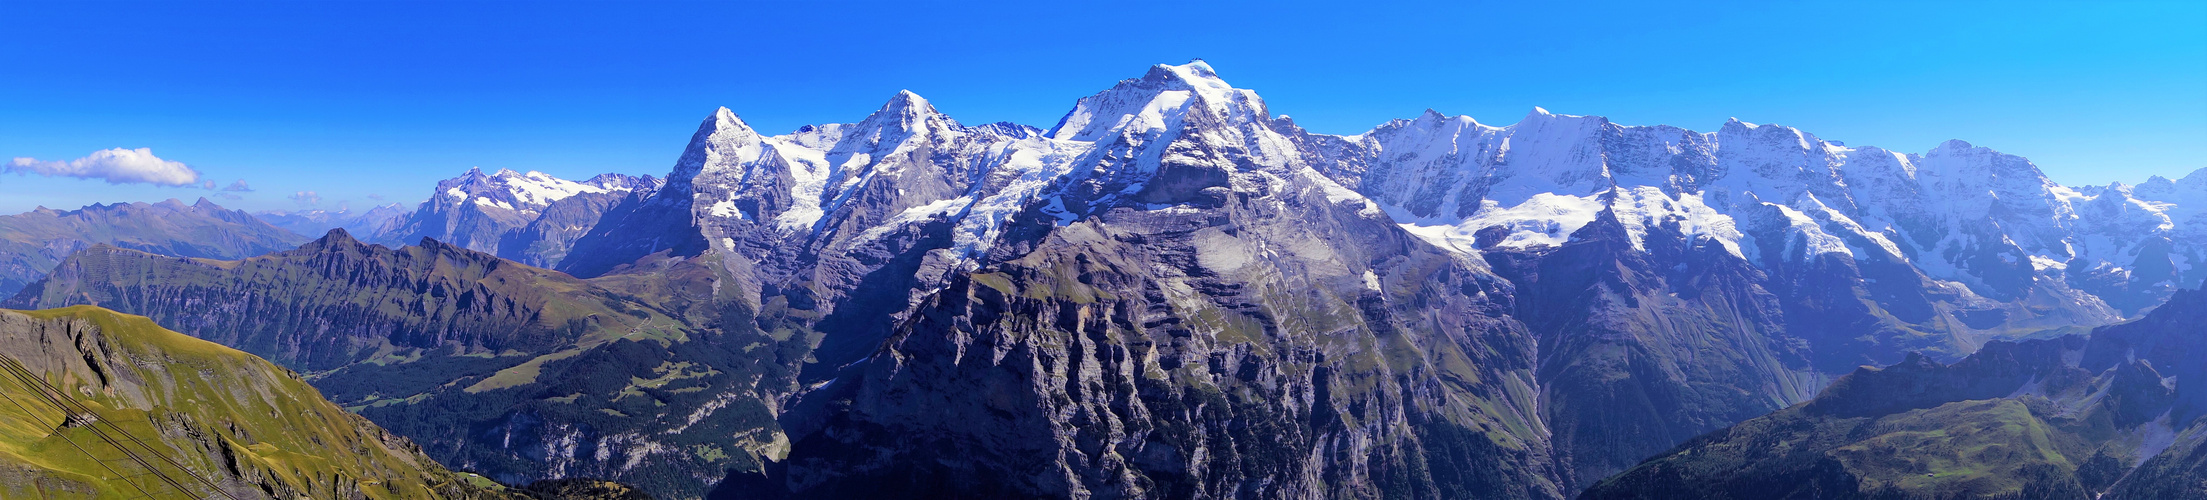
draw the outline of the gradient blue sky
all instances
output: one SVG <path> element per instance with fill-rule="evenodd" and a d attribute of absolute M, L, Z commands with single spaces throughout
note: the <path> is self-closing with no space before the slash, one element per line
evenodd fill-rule
<path fill-rule="evenodd" d="M 1159 63 L 1205 58 L 1230 82 L 1260 92 L 1274 109 L 1319 132 L 1352 133 L 1429 108 L 1498 125 L 1515 122 L 1535 105 L 1560 113 L 1604 115 L 1624 124 L 1669 124 L 1707 132 L 1729 117 L 1801 127 L 1828 139 L 1916 152 L 1953 138 L 2030 157 L 2060 182 L 2081 185 L 2178 175 L 2207 166 L 2207 2 L 2132 3 L 1906 2 L 1430 2 L 1217 3 L 1190 0 L 1038 3 L 828 2 L 445 2 L 117 3 L 0 1 L 0 156 L 66 160 L 107 148 L 148 148 L 224 184 L 241 178 L 257 189 L 224 205 L 255 210 L 299 208 L 287 195 L 316 190 L 326 207 L 424 199 L 435 181 L 474 167 L 538 170 L 575 179 L 602 172 L 665 175 L 698 122 L 717 106 L 728 106 L 764 132 L 861 119 L 899 89 L 912 89 L 964 123 L 1010 121 L 1049 127 L 1079 98 Z M 0 174 L 0 212 L 112 202 L 210 196 L 211 190 Z"/>

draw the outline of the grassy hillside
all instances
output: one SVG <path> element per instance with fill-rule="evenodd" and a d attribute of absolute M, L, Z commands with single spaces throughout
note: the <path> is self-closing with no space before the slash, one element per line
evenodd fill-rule
<path fill-rule="evenodd" d="M 416 446 L 323 399 L 321 393 L 289 370 L 239 351 L 163 329 L 145 317 L 126 315 L 87 305 L 38 311 L 0 310 L 0 351 L 68 398 L 90 409 L 91 425 L 85 415 L 71 418 L 56 406 L 38 403 L 42 388 L 9 375 L 0 378 L 0 456 L 0 498 L 122 498 L 150 492 L 158 498 L 205 498 L 212 489 L 190 478 L 193 474 L 211 481 L 235 498 L 369 498 L 373 499 L 504 498 L 502 494 L 474 485 L 423 455 Z M 133 449 L 160 471 L 193 491 L 187 494 L 147 473 L 149 468 L 127 459 L 121 448 Z M 114 440 L 125 434 L 145 444 L 108 445 L 102 435 Z"/>

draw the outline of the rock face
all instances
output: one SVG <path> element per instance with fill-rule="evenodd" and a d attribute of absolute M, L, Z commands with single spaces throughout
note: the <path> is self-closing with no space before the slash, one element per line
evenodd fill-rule
<path fill-rule="evenodd" d="M 414 242 L 426 237 L 535 266 L 550 267 L 561 261 L 578 238 L 597 224 L 606 210 L 623 199 L 649 195 L 661 182 L 649 176 L 636 177 L 619 174 L 602 174 L 578 183 L 533 171 L 525 173 L 505 170 L 487 174 L 473 168 L 462 176 L 440 181 L 430 198 L 410 213 L 401 216 L 371 235 L 370 241 L 395 245 Z"/>
<path fill-rule="evenodd" d="M 179 257 L 234 259 L 291 248 L 308 239 L 280 229 L 241 211 L 228 210 L 204 199 L 190 206 L 173 199 L 159 203 L 96 204 L 72 211 L 58 211 L 44 208 L 11 216 L 0 216 L 0 296 L 11 295 L 51 271 L 56 263 L 79 250 L 101 244 Z"/>
<path fill-rule="evenodd" d="M 1946 366 L 1919 355 L 1881 369 L 1866 367 L 1840 379 L 1811 401 L 1698 438 L 1591 488 L 1579 498 L 2075 498 L 2137 499 L 2196 498 L 2207 494 L 2207 456 L 2199 450 L 2207 438 L 2200 384 L 2207 375 L 2207 342 L 2198 334 L 2200 321 L 2207 320 L 2207 291 L 2178 291 L 2169 302 L 2137 321 L 2098 329 L 2088 336 L 1992 343 L 1961 361 Z"/>
<path fill-rule="evenodd" d="M 423 454 L 414 444 L 332 404 L 292 372 L 238 351 L 162 329 L 149 320 L 86 306 L 40 311 L 0 311 L 0 352 L 92 412 L 71 417 L 59 408 L 37 404 L 38 390 L 13 377 L 0 378 L 0 393 L 19 403 L 0 427 L 0 494 L 10 498 L 123 498 L 151 493 L 160 498 L 194 498 L 214 495 L 216 486 L 233 498 L 371 498 L 375 499 L 506 498 L 503 494 L 471 486 Z M 165 456 L 168 462 L 145 456 L 157 470 L 178 480 L 190 491 L 183 493 L 151 476 L 116 481 L 115 472 L 134 477 L 148 472 L 94 434 L 96 428 L 127 443 L 137 454 Z M 194 482 L 179 466 L 213 484 Z"/>

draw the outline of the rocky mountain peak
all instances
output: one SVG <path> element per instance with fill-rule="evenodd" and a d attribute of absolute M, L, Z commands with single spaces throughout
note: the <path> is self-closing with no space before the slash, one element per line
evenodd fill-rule
<path fill-rule="evenodd" d="M 332 228 L 321 237 L 299 247 L 296 251 L 313 253 L 365 247 L 366 244 L 358 240 L 345 229 L 341 228 Z"/>
<path fill-rule="evenodd" d="M 1437 124 L 1442 122 L 1449 121 L 1451 117 L 1438 111 L 1428 108 L 1423 111 L 1417 118 L 1410 120 L 1414 123 L 1425 124 Z M 1460 121 L 1471 121 L 1476 124 L 1468 115 L 1455 117 Z"/>
<path fill-rule="evenodd" d="M 926 99 L 916 93 L 909 90 L 900 90 L 885 103 L 876 112 L 869 116 L 868 120 L 886 117 L 894 117 L 902 123 L 909 125 L 923 119 L 942 116 Z"/>
<path fill-rule="evenodd" d="M 1542 120 L 1557 116 L 1550 112 L 1543 107 L 1534 106 L 1523 119 L 1527 121 L 1535 121 Z"/>
<path fill-rule="evenodd" d="M 2173 202 L 2179 199 L 2189 198 L 2196 199 L 2207 194 L 2207 168 L 2200 168 L 2176 180 L 2156 175 L 2133 187 L 2132 192 L 2144 199 Z"/>
<path fill-rule="evenodd" d="M 674 168 L 668 175 L 667 184 L 670 189 L 679 192 L 688 192 L 694 179 L 706 170 L 757 156 L 761 137 L 732 111 L 725 107 L 720 107 L 703 120 Z"/>
<path fill-rule="evenodd" d="M 701 136 L 725 133 L 738 134 L 755 134 L 755 132 L 730 109 L 723 106 L 716 109 L 702 124 L 698 134 Z"/>
<path fill-rule="evenodd" d="M 900 145 L 915 140 L 931 140 L 963 129 L 954 120 L 936 110 L 927 100 L 908 90 L 900 90 L 879 109 L 860 122 L 849 127 L 835 148 L 840 151 L 868 150 L 885 145 Z"/>
<path fill-rule="evenodd" d="M 617 173 L 606 173 L 593 176 L 581 183 L 610 190 L 617 191 L 649 190 L 656 189 L 663 184 L 663 180 L 650 175 L 637 176 Z"/>

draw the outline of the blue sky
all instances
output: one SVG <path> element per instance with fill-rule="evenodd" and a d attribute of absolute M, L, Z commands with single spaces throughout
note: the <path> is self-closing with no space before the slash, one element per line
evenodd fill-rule
<path fill-rule="evenodd" d="M 299 208 L 289 195 L 315 190 L 323 207 L 423 200 L 435 181 L 474 167 L 538 170 L 575 179 L 603 172 L 664 175 L 701 118 L 725 105 L 762 130 L 780 132 L 810 123 L 858 121 L 900 89 L 912 89 L 965 123 L 1011 121 L 1048 127 L 1078 99 L 1155 65 L 1204 58 L 1234 85 L 1259 91 L 1272 108 L 1319 132 L 1352 133 L 1429 108 L 1498 125 L 1515 122 L 1531 108 L 1708 131 L 1730 118 L 1800 127 L 1828 139 L 1916 152 L 1955 138 L 2032 158 L 2063 184 L 2130 182 L 2207 167 L 2207 3 L 1823 2 L 1431 2 L 1220 3 L 1193 0 L 1059 3 L 869 2 L 480 2 L 97 3 L 1 1 L 0 159 L 74 160 L 110 148 L 146 148 L 163 160 L 181 162 L 222 186 L 243 179 L 254 189 L 217 202 L 251 210 Z M 0 212 L 112 202 L 212 196 L 212 190 L 0 173 Z"/>

